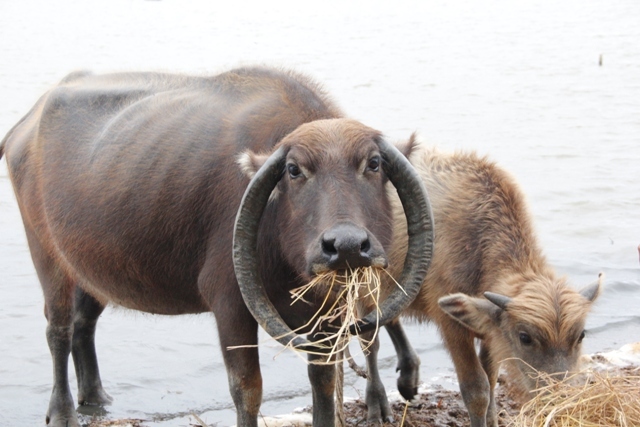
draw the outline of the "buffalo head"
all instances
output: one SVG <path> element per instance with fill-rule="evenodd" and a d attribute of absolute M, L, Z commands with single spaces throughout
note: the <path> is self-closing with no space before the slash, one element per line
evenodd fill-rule
<path fill-rule="evenodd" d="M 281 343 L 289 343 L 291 331 L 266 297 L 257 268 L 256 244 L 258 228 L 264 209 L 276 209 L 278 233 L 276 243 L 284 258 L 304 278 L 330 270 L 345 270 L 364 266 L 387 267 L 386 249 L 391 239 L 391 214 L 385 187 L 388 179 L 395 185 L 405 205 L 409 227 L 410 245 L 422 249 L 410 251 L 413 256 L 408 258 L 402 283 L 404 288 L 388 298 L 377 321 L 383 323 L 395 317 L 415 297 L 429 265 L 433 240 L 430 208 L 423 184 L 404 156 L 394 147 L 383 140 L 379 132 L 349 119 L 329 119 L 304 124 L 284 138 L 270 155 L 244 154 L 240 160 L 243 170 L 254 175 L 245 193 L 237 218 L 234 237 L 234 263 L 239 284 L 248 307 L 261 325 L 274 337 L 281 337 Z M 372 313 L 356 327 L 364 330 L 376 322 L 376 314 Z M 304 345 L 304 340 L 297 336 L 295 345 Z"/>

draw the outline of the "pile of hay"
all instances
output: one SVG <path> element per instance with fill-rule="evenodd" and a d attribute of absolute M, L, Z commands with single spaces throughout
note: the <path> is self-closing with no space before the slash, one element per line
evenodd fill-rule
<path fill-rule="evenodd" d="M 584 371 L 571 376 L 561 381 L 546 375 L 540 376 L 547 385 L 538 389 L 534 398 L 523 405 L 519 414 L 509 421 L 508 427 L 575 427 L 616 426 L 625 427 L 640 426 L 640 368 L 628 368 L 610 371 Z"/>

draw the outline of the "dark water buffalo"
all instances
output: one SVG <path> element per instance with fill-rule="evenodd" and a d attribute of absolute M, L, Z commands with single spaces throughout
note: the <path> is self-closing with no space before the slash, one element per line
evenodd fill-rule
<path fill-rule="evenodd" d="M 601 288 L 601 279 L 578 292 L 568 285 L 566 278 L 558 276 L 546 260 L 538 244 L 524 196 L 513 178 L 494 163 L 473 153 L 447 154 L 424 145 L 411 150 L 410 160 L 425 183 L 431 202 L 436 231 L 435 250 L 431 266 L 418 295 L 404 314 L 422 321 L 433 321 L 438 327 L 453 360 L 463 399 L 468 409 L 472 427 L 497 426 L 494 390 L 500 365 L 505 364 L 516 389 L 531 391 L 536 388 L 537 371 L 552 374 L 575 370 L 580 355 L 586 317 Z M 387 323 L 387 329 L 398 352 L 399 389 L 406 398 L 411 398 L 416 392 L 420 362 L 407 340 L 398 321 Z M 401 204 L 392 196 L 397 233 L 389 253 L 391 270 L 407 255 L 406 241 L 402 232 L 405 226 Z M 388 414 L 381 392 L 381 383 L 374 374 L 367 388 L 377 391 L 366 396 L 375 398 L 369 409 L 369 417 L 374 420 Z M 479 355 L 474 345 L 475 338 L 481 339 Z M 368 361 L 375 363 L 375 345 Z"/>
<path fill-rule="evenodd" d="M 397 293 L 394 300 L 383 307 L 382 320 L 394 318 L 416 293 L 430 261 L 419 248 L 430 243 L 431 226 L 424 187 L 405 158 L 376 131 L 344 116 L 313 82 L 294 73 L 264 68 L 242 68 L 208 78 L 146 73 L 95 76 L 88 73 L 73 73 L 41 98 L 0 144 L 0 155 L 5 154 L 26 231 L 29 247 L 45 297 L 46 334 L 54 366 L 54 385 L 46 420 L 50 426 L 79 426 L 68 382 L 68 355 L 72 354 L 78 380 L 78 403 L 104 405 L 112 400 L 102 387 L 94 345 L 95 324 L 107 303 L 152 313 L 171 314 L 214 312 L 239 426 L 255 426 L 263 389 L 256 347 L 228 350 L 230 346 L 256 345 L 258 323 L 283 343 L 293 340 L 302 347 L 310 343 L 290 331 L 303 325 L 319 307 L 318 301 L 290 306 L 289 290 L 305 283 L 316 272 L 362 266 L 385 266 L 392 232 L 387 180 L 391 180 L 406 203 L 410 239 L 418 255 L 406 263 L 405 285 L 410 297 Z M 310 364 L 315 426 L 334 425 L 334 367 Z M 363 329 L 373 321 L 371 316 L 360 322 Z M 310 340 L 314 341 L 314 331 L 305 330 Z"/>

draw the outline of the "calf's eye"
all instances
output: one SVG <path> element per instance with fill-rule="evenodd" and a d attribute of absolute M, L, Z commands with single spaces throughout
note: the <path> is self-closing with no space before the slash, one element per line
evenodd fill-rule
<path fill-rule="evenodd" d="M 582 342 L 585 337 L 585 331 L 582 331 L 581 335 L 579 337 L 578 341 L 577 341 L 579 345 Z"/>
<path fill-rule="evenodd" d="M 290 177 L 293 179 L 295 179 L 303 175 L 300 169 L 297 165 L 291 163 L 287 165 L 287 169 Z"/>
<path fill-rule="evenodd" d="M 520 332 L 519 335 L 520 342 L 524 345 L 528 345 L 532 344 L 532 339 L 530 335 L 528 333 L 524 332 Z"/>
<path fill-rule="evenodd" d="M 369 161 L 367 165 L 367 170 L 375 172 L 379 171 L 380 163 L 380 157 L 378 156 L 373 156 Z"/>

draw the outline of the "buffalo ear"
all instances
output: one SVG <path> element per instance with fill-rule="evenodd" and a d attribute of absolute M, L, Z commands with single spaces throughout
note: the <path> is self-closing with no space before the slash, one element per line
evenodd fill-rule
<path fill-rule="evenodd" d="M 248 178 L 252 178 L 269 157 L 269 154 L 261 154 L 255 153 L 251 150 L 247 150 L 238 155 L 236 162 L 239 166 L 242 171 Z"/>
<path fill-rule="evenodd" d="M 411 155 L 416 149 L 419 144 L 415 132 L 411 134 L 411 135 L 407 141 L 401 141 L 394 144 L 399 151 L 408 159 L 409 159 Z"/>
<path fill-rule="evenodd" d="M 601 291 L 604 278 L 604 273 L 600 273 L 596 282 L 585 287 L 585 288 L 581 289 L 579 293 L 590 302 L 594 302 L 599 295 Z"/>
<path fill-rule="evenodd" d="M 438 303 L 441 309 L 451 317 L 472 331 L 481 336 L 485 335 L 498 325 L 501 309 L 493 303 L 483 298 L 475 298 L 462 293 L 456 293 L 439 299 Z"/>

